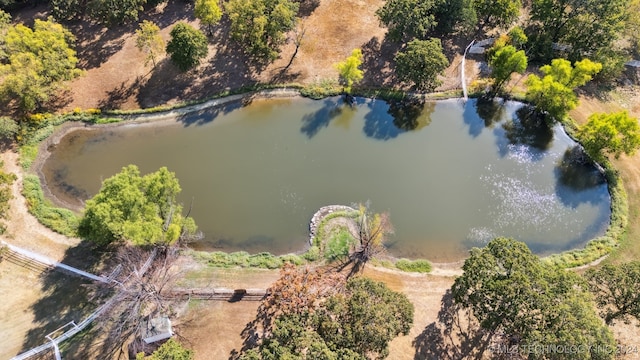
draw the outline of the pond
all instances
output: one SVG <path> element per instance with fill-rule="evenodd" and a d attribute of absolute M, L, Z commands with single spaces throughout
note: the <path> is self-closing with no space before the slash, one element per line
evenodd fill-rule
<path fill-rule="evenodd" d="M 181 200 L 205 235 L 205 239 L 193 245 L 197 249 L 254 252 L 268 251 L 278 254 L 301 251 L 308 247 L 308 223 L 314 212 L 324 205 L 369 202 L 375 212 L 389 212 L 395 231 L 389 242 L 389 252 L 397 257 L 425 258 L 438 262 L 460 260 L 472 246 L 481 246 L 496 236 L 508 236 L 524 241 L 537 253 L 544 254 L 581 247 L 590 239 L 603 233 L 609 224 L 610 200 L 606 184 L 595 167 L 572 161 L 580 150 L 568 151 L 576 145 L 559 126 L 549 129 L 528 117 L 518 102 L 480 106 L 475 99 L 465 103 L 457 99 L 435 102 L 403 104 L 357 98 L 353 106 L 346 105 L 338 97 L 317 101 L 302 98 L 258 99 L 244 105 L 238 103 L 188 114 L 169 121 L 74 131 L 64 136 L 42 168 L 43 180 L 57 199 L 77 204 L 95 194 L 103 181 L 128 164 L 137 164 L 145 174 L 165 165 L 178 176 L 183 190 Z"/>

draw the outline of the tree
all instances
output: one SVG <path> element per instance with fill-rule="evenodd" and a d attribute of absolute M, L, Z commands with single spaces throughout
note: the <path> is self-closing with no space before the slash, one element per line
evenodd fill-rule
<path fill-rule="evenodd" d="M 52 16 L 59 21 L 70 21 L 82 19 L 86 15 L 95 20 L 109 27 L 123 24 L 129 22 L 138 20 L 139 12 L 143 10 L 143 6 L 154 1 L 140 0 L 50 0 L 52 12 Z"/>
<path fill-rule="evenodd" d="M 442 0 L 387 0 L 383 6 L 376 11 L 376 14 L 380 20 L 380 22 L 388 28 L 388 35 L 391 40 L 397 41 L 414 38 L 423 39 L 437 24 L 437 22 L 435 14 Z"/>
<path fill-rule="evenodd" d="M 633 155 L 640 146 L 640 127 L 637 119 L 630 117 L 626 111 L 608 114 L 602 113 L 595 113 L 589 116 L 587 124 L 580 128 L 577 136 L 584 147 L 586 152 L 594 159 L 601 160 L 605 154 L 613 155 L 617 160 L 622 153 L 629 155 Z"/>
<path fill-rule="evenodd" d="M 51 11 L 54 18 L 59 21 L 71 21 L 80 19 L 84 13 L 86 8 L 86 2 L 79 0 L 50 0 Z"/>
<path fill-rule="evenodd" d="M 472 0 L 444 0 L 438 2 L 435 7 L 434 12 L 437 23 L 434 29 L 438 34 L 449 34 L 459 29 L 461 32 L 466 33 L 472 30 L 476 25 L 478 23 L 477 14 L 474 8 Z"/>
<path fill-rule="evenodd" d="M 346 94 L 351 94 L 352 86 L 362 80 L 364 76 L 364 71 L 360 69 L 361 63 L 362 65 L 363 55 L 361 49 L 357 48 L 352 51 L 350 56 L 344 61 L 338 63 L 334 65 L 339 72 L 339 76 L 342 83 L 344 85 L 343 90 Z"/>
<path fill-rule="evenodd" d="M 194 14 L 201 22 L 207 26 L 208 32 L 211 36 L 212 32 L 212 26 L 218 23 L 222 17 L 222 11 L 218 4 L 218 0 L 196 0 L 194 7 Z"/>
<path fill-rule="evenodd" d="M 299 4 L 291 0 L 229 0 L 224 6 L 231 22 L 231 37 L 239 43 L 252 55 L 258 60 L 271 62 L 279 56 L 279 48 L 286 40 L 284 33 L 293 29 L 296 24 Z"/>
<path fill-rule="evenodd" d="M 170 55 L 172 60 L 178 67 L 181 71 L 185 71 L 198 65 L 202 59 L 206 57 L 208 53 L 208 42 L 206 37 L 201 33 L 189 25 L 183 22 L 178 22 L 170 32 L 171 38 L 166 47 L 166 52 Z"/>
<path fill-rule="evenodd" d="M 91 199 L 86 202 L 85 213 L 81 221 L 79 229 L 79 234 L 101 245 L 106 245 L 115 241 L 127 240 L 136 245 L 161 244 L 170 244 L 175 242 L 186 233 L 192 233 L 196 230 L 192 218 L 185 218 L 182 214 L 182 208 L 177 201 L 177 197 L 181 189 L 175 174 L 163 167 L 154 173 L 142 176 L 135 164 L 123 168 L 121 172 L 104 181 L 100 192 Z"/>
<path fill-rule="evenodd" d="M 625 33 L 631 42 L 630 46 L 630 50 L 632 54 L 636 58 L 640 57 L 640 0 L 632 0 L 630 6 L 628 13 L 629 17 L 625 27 Z"/>
<path fill-rule="evenodd" d="M 143 6 L 146 2 L 146 0 L 92 0 L 87 3 L 91 14 L 91 17 L 108 26 L 119 25 L 124 23 L 138 20 L 138 13 L 143 10 Z"/>
<path fill-rule="evenodd" d="M 523 346 L 541 345 L 548 346 L 562 346 L 567 345 L 607 349 L 615 348 L 615 341 L 610 331 L 600 320 L 595 313 L 591 296 L 583 287 L 580 277 L 576 274 L 543 262 L 530 251 L 524 243 L 504 238 L 498 238 L 491 241 L 482 249 L 474 248 L 463 266 L 464 274 L 456 279 L 452 288 L 452 294 L 455 302 L 471 310 L 483 329 L 489 330 L 493 334 L 501 331 L 515 343 L 510 345 Z M 590 350 L 568 355 L 573 359 L 613 359 L 613 354 Z M 532 353 L 531 358 L 547 358 L 549 353 Z"/>
<path fill-rule="evenodd" d="M 630 317 L 634 317 L 640 321 L 640 261 L 635 261 L 618 265 L 607 264 L 597 269 L 590 269 L 586 274 L 591 290 L 595 296 L 598 304 L 602 310 L 601 314 L 607 324 L 611 324 L 615 320 L 621 320 L 628 322 Z"/>
<path fill-rule="evenodd" d="M 531 14 L 532 25 L 527 31 L 531 38 L 534 47 L 529 55 L 537 60 L 548 61 L 553 57 L 552 43 L 568 46 L 567 53 L 569 61 L 577 61 L 586 56 L 592 56 L 604 49 L 613 48 L 614 41 L 618 39 L 624 28 L 630 12 L 628 10 L 631 0 L 533 0 Z"/>
<path fill-rule="evenodd" d="M 383 358 L 388 352 L 388 343 L 399 334 L 407 334 L 412 325 L 414 308 L 405 295 L 391 291 L 382 283 L 359 277 L 345 282 L 345 277 L 339 273 L 320 270 L 298 269 L 288 264 L 282 271 L 283 276 L 269 289 L 267 297 L 260 306 L 256 320 L 248 325 L 251 330 L 242 334 L 253 339 L 259 332 L 263 334 L 257 345 L 253 343 L 250 349 L 239 357 L 244 360 L 255 359 L 351 359 Z M 261 330 L 256 325 L 262 325 Z"/>
<path fill-rule="evenodd" d="M 178 342 L 173 339 L 169 339 L 168 341 L 163 344 L 150 356 L 149 360 L 191 360 L 194 358 L 193 351 L 185 348 Z"/>
<path fill-rule="evenodd" d="M 473 4 L 477 16 L 480 20 L 479 25 L 479 29 L 492 28 L 497 26 L 502 27 L 507 27 L 516 20 L 520 13 L 522 6 L 521 0 L 475 0 Z"/>
<path fill-rule="evenodd" d="M 440 39 L 432 38 L 428 40 L 413 40 L 409 42 L 404 50 L 399 52 L 395 57 L 396 65 L 396 72 L 399 79 L 404 82 L 413 83 L 416 89 L 424 91 L 431 91 L 441 84 L 437 77 L 443 74 L 444 69 L 449 65 L 448 59 L 444 56 Z"/>
<path fill-rule="evenodd" d="M 414 308 L 413 304 L 407 299 L 406 295 L 392 291 L 383 283 L 374 281 L 364 277 L 351 278 L 347 283 L 345 291 L 329 298 L 325 306 L 317 313 L 318 334 L 334 349 L 349 349 L 364 357 L 372 357 L 380 359 L 386 358 L 389 352 L 388 347 L 389 342 L 399 335 L 407 335 L 413 322 Z"/>
<path fill-rule="evenodd" d="M 494 80 L 492 87 L 491 95 L 494 96 L 500 93 L 504 85 L 510 80 L 512 73 L 524 74 L 527 67 L 527 59 L 524 50 L 517 51 L 515 47 L 511 45 L 507 45 L 499 48 L 495 52 L 489 59 L 489 65 L 492 69 L 491 75 Z"/>
<path fill-rule="evenodd" d="M 136 47 L 141 51 L 146 54 L 145 63 L 145 67 L 150 60 L 155 68 L 156 64 L 156 58 L 165 51 L 165 43 L 160 34 L 160 28 L 154 23 L 145 19 L 136 31 Z"/>
<path fill-rule="evenodd" d="M 36 19 L 33 26 L 33 30 L 21 24 L 9 27 L 4 38 L 4 58 L 0 60 L 0 76 L 4 77 L 0 90 L 4 97 L 17 100 L 20 108 L 24 111 L 31 111 L 42 107 L 52 94 L 61 88 L 64 81 L 70 80 L 80 75 L 81 71 L 75 67 L 77 63 L 76 52 L 69 46 L 75 39 L 72 34 L 61 25 L 50 20 L 44 21 Z"/>
<path fill-rule="evenodd" d="M 525 83 L 527 85 L 526 100 L 533 104 L 537 112 L 541 114 L 548 114 L 550 118 L 549 120 L 554 121 L 563 119 L 569 111 L 576 107 L 578 102 L 577 96 L 572 89 L 583 85 L 590 81 L 593 76 L 601 70 L 602 65 L 586 59 L 576 62 L 572 68 L 570 61 L 562 59 L 554 59 L 550 65 L 546 65 L 540 68 L 541 72 L 545 75 L 542 79 L 536 75 L 530 75 L 527 79 Z"/>

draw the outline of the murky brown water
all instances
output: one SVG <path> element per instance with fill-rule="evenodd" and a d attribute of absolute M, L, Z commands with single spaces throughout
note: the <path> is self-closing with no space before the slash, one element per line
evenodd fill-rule
<path fill-rule="evenodd" d="M 463 258 L 470 246 L 481 246 L 494 236 L 508 236 L 523 240 L 537 253 L 556 252 L 581 246 L 589 239 L 602 233 L 608 224 L 610 200 L 606 186 L 591 168 L 574 165 L 559 166 L 566 150 L 576 144 L 559 128 L 549 131 L 540 130 L 529 121 L 514 121 L 519 103 L 508 103 L 502 108 L 480 107 L 482 118 L 477 114 L 475 101 L 448 100 L 417 107 L 391 106 L 381 101 L 358 99 L 354 108 L 346 107 L 338 97 L 320 101 L 301 99 L 257 100 L 245 107 L 233 106 L 196 113 L 179 119 L 167 126 L 124 126 L 102 130 L 73 132 L 63 139 L 43 168 L 47 184 L 56 196 L 69 200 L 86 199 L 98 191 L 102 180 L 111 176 L 128 164 L 137 164 L 144 174 L 165 165 L 176 173 L 183 189 L 182 199 L 187 209 L 193 201 L 192 215 L 207 238 L 197 247 L 227 250 L 268 251 L 279 253 L 303 250 L 307 245 L 308 220 L 320 206 L 370 201 L 374 211 L 389 211 L 396 231 L 390 243 L 390 252 L 397 256 L 447 261 Z"/>

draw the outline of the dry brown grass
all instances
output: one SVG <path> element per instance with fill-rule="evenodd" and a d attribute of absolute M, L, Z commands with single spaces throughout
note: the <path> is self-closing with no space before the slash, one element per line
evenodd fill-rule
<path fill-rule="evenodd" d="M 632 156 L 621 156 L 619 160 L 614 160 L 615 167 L 619 170 L 626 189 L 629 203 L 629 226 L 624 240 L 618 248 L 612 252 L 607 261 L 615 263 L 636 260 L 640 260 L 640 164 L 640 152 Z M 581 94 L 579 107 L 569 114 L 579 124 L 584 124 L 591 113 L 600 112 L 615 112 L 625 110 L 635 117 L 640 118 L 640 88 L 623 88 L 602 94 L 599 98 Z"/>

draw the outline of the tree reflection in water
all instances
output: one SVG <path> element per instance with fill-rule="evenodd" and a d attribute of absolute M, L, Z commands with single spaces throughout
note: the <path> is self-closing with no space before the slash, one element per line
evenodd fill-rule
<path fill-rule="evenodd" d="M 363 130 L 368 137 L 380 140 L 387 140 L 395 138 L 402 133 L 419 130 L 427 126 L 431 123 L 431 115 L 435 109 L 435 102 L 425 102 L 424 99 L 413 97 L 395 101 L 390 101 L 386 114 L 376 111 L 375 101 L 369 104 L 371 111 L 365 115 L 365 124 Z"/>
<path fill-rule="evenodd" d="M 505 131 L 505 135 L 511 144 L 516 145 L 526 145 L 541 151 L 546 150 L 550 147 L 554 135 L 553 130 L 544 119 L 540 117 L 534 112 L 530 111 L 529 107 L 525 106 L 516 111 L 517 118 L 512 119 L 504 123 L 502 127 Z"/>

